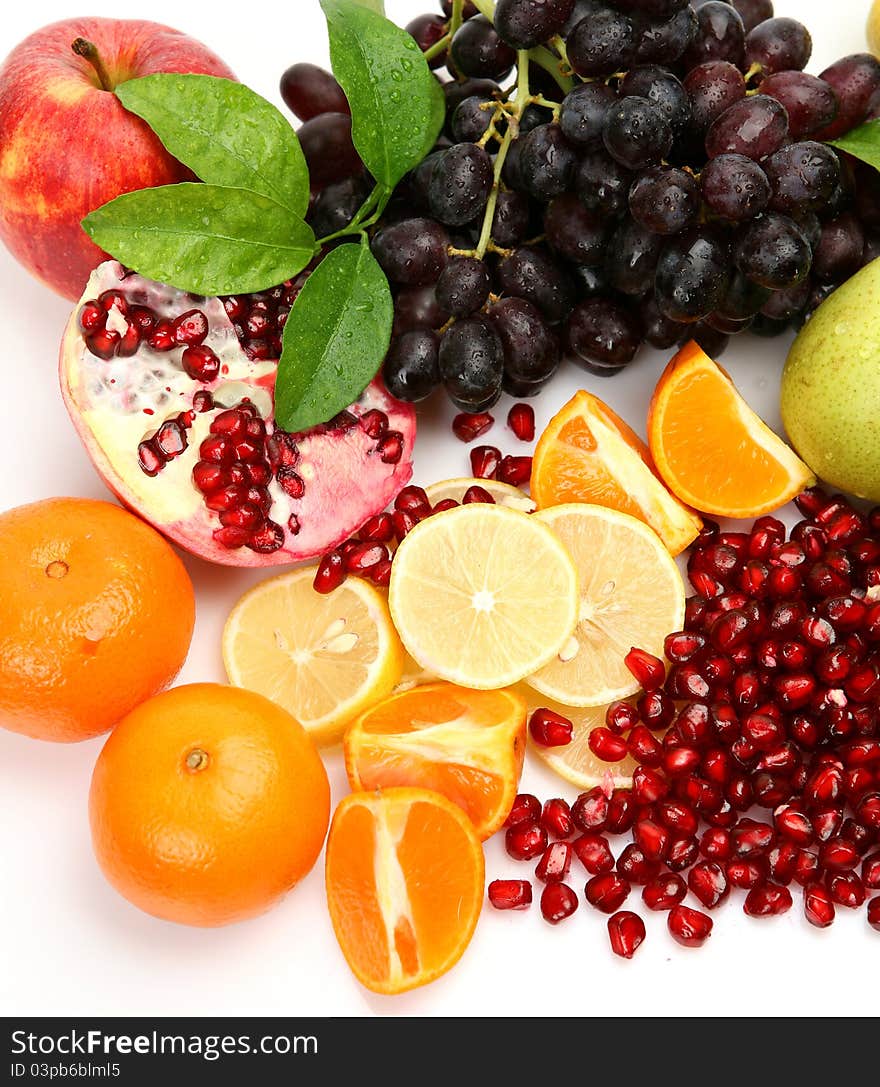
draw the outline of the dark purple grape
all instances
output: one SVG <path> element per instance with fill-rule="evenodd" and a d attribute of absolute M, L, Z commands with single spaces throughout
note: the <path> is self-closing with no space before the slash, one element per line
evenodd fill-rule
<path fill-rule="evenodd" d="M 826 206 L 823 211 L 823 215 L 829 218 L 834 218 L 853 207 L 855 199 L 855 175 L 853 167 L 855 160 L 841 152 L 837 155 L 840 168 L 840 179 Z"/>
<path fill-rule="evenodd" d="M 420 50 L 424 52 L 428 50 L 444 37 L 447 31 L 447 22 L 441 15 L 428 13 L 417 16 L 406 25 L 405 29 L 411 35 L 418 45 Z M 436 69 L 445 65 L 447 57 L 445 50 L 430 59 L 428 63 L 431 69 Z"/>
<path fill-rule="evenodd" d="M 809 212 L 820 212 L 826 207 L 840 180 L 841 173 L 838 157 L 832 149 L 813 140 L 785 145 L 764 161 L 763 166 L 771 185 L 772 194 L 769 207 L 788 215 L 797 215 Z"/>
<path fill-rule="evenodd" d="M 715 310 L 724 297 L 730 280 L 730 248 L 725 236 L 712 226 L 694 226 L 666 242 L 658 263 L 655 280 L 655 297 L 660 311 L 670 319 L 687 323 L 697 321 Z"/>
<path fill-rule="evenodd" d="M 575 299 L 574 284 L 565 270 L 544 247 L 537 246 L 522 246 L 499 262 L 497 274 L 500 287 L 505 294 L 524 298 L 538 307 L 552 325 L 564 320 L 570 311 Z"/>
<path fill-rule="evenodd" d="M 753 334 L 765 338 L 772 338 L 783 334 L 789 330 L 790 326 L 790 321 L 777 321 L 760 314 L 753 320 L 749 331 Z"/>
<path fill-rule="evenodd" d="M 390 395 L 407 402 L 416 402 L 428 396 L 441 383 L 438 362 L 438 339 L 431 330 L 417 329 L 403 334 L 392 340 L 383 368 L 383 378 Z"/>
<path fill-rule="evenodd" d="M 569 348 L 583 368 L 598 375 L 607 376 L 620 371 L 633 359 L 642 341 L 642 327 L 638 316 L 629 308 L 608 298 L 594 297 L 579 302 L 572 311 L 566 326 L 566 332 Z"/>
<path fill-rule="evenodd" d="M 501 80 L 507 76 L 516 61 L 516 52 L 501 39 L 491 22 L 481 14 L 462 23 L 452 40 L 450 47 L 450 61 L 458 74 L 469 77 Z"/>
<path fill-rule="evenodd" d="M 437 280 L 435 289 L 438 304 L 452 316 L 459 317 L 467 316 L 482 308 L 488 298 L 491 284 L 488 268 L 483 260 L 470 257 L 452 257 Z"/>
<path fill-rule="evenodd" d="M 668 19 L 687 6 L 689 0 L 613 0 L 613 6 L 629 14 L 640 14 L 651 18 Z"/>
<path fill-rule="evenodd" d="M 654 297 L 649 297 L 640 310 L 643 326 L 644 340 L 655 349 L 666 350 L 677 345 L 686 327 L 679 322 L 671 320 L 660 311 Z"/>
<path fill-rule="evenodd" d="M 441 308 L 436 298 L 435 286 L 429 285 L 424 287 L 406 288 L 397 293 L 394 304 L 394 321 L 392 333 L 395 336 L 414 329 L 439 329 L 448 321 L 450 314 Z"/>
<path fill-rule="evenodd" d="M 808 303 L 812 287 L 812 282 L 809 277 L 793 287 L 778 291 L 772 291 L 760 311 L 763 316 L 775 321 L 788 322 L 804 310 Z"/>
<path fill-rule="evenodd" d="M 861 266 L 865 240 L 864 232 L 857 218 L 852 213 L 845 213 L 823 224 L 821 239 L 813 257 L 812 275 L 820 283 L 839 285 L 855 273 Z"/>
<path fill-rule="evenodd" d="M 706 317 L 703 321 L 697 324 L 703 326 L 726 337 L 736 335 L 748 330 L 751 324 L 752 318 L 742 319 L 736 319 L 730 318 L 718 312 L 714 312 Z M 718 352 L 716 348 L 713 352 L 705 351 L 713 357 L 717 357 Z M 724 343 L 721 348 L 722 352 L 728 344 Z M 688 338 L 694 338 L 692 332 Z"/>
<path fill-rule="evenodd" d="M 674 65 L 693 42 L 698 32 L 699 24 L 695 10 L 690 6 L 686 6 L 674 16 L 665 21 L 643 18 L 635 18 L 637 42 L 634 60 L 638 63 L 647 63 L 667 65 Z"/>
<path fill-rule="evenodd" d="M 693 68 L 686 76 L 683 83 L 691 102 L 691 128 L 702 136 L 717 117 L 746 96 L 746 86 L 742 73 L 733 65 L 724 61 L 711 61 Z"/>
<path fill-rule="evenodd" d="M 743 273 L 756 282 L 773 290 L 780 290 L 797 285 L 807 277 L 810 271 L 812 254 L 809 242 L 792 218 L 770 211 L 742 228 L 736 239 L 735 258 L 737 266 Z"/>
<path fill-rule="evenodd" d="M 514 49 L 524 50 L 533 48 L 561 32 L 574 7 L 574 0 L 497 0 L 495 7 L 494 24 L 502 39 Z"/>
<path fill-rule="evenodd" d="M 283 100 L 287 106 L 298 118 L 305 122 L 323 113 L 350 113 L 350 108 L 342 88 L 332 74 L 319 66 L 305 62 L 295 64 L 287 69 L 283 74 L 280 81 L 280 92 Z"/>
<path fill-rule="evenodd" d="M 534 382 L 526 382 L 511 377 L 505 372 L 502 383 L 502 388 L 505 393 L 516 399 L 524 399 L 537 396 L 550 380 L 550 377 Z"/>
<path fill-rule="evenodd" d="M 522 151 L 523 139 L 515 139 L 510 144 L 502 168 L 502 181 L 510 188 L 521 194 L 528 195 L 521 173 Z"/>
<path fill-rule="evenodd" d="M 671 149 L 673 138 L 672 129 L 661 107 L 647 98 L 637 97 L 628 97 L 619 100 L 607 113 L 603 129 L 603 142 L 608 153 L 620 164 L 630 169 L 641 169 L 655 164 L 662 160 Z"/>
<path fill-rule="evenodd" d="M 761 165 L 749 158 L 736 154 L 724 154 L 710 160 L 703 169 L 701 176 L 701 184 L 704 201 L 711 211 L 722 218 L 739 223 L 754 218 L 767 207 L 771 194 L 770 183 Z"/>
<path fill-rule="evenodd" d="M 633 21 L 625 15 L 609 7 L 598 5 L 593 11 L 574 26 L 568 34 L 566 40 L 567 55 L 574 70 L 582 77 L 608 76 L 627 68 L 635 52 L 636 32 Z"/>
<path fill-rule="evenodd" d="M 608 226 L 599 216 L 587 210 L 575 194 L 566 193 L 553 199 L 547 207 L 544 218 L 544 230 L 548 243 L 558 255 L 575 264 L 588 265 L 599 265 L 602 261 L 608 236 Z"/>
<path fill-rule="evenodd" d="M 537 199 L 546 201 L 566 191 L 569 187 L 578 160 L 575 151 L 565 138 L 558 124 L 547 124 L 534 129 L 519 140 L 520 150 L 518 177 L 528 193 Z"/>
<path fill-rule="evenodd" d="M 800 71 L 776 73 L 761 82 L 761 93 L 774 98 L 784 106 L 788 114 L 790 138 L 801 139 L 832 123 L 839 111 L 839 104 L 836 93 L 830 85 L 818 78 Z"/>
<path fill-rule="evenodd" d="M 474 4 L 469 0 L 465 0 L 462 13 L 465 20 L 472 18 L 478 14 L 478 10 Z M 443 12 L 447 19 L 452 17 L 454 5 L 454 0 L 441 0 L 441 5 Z"/>
<path fill-rule="evenodd" d="M 629 192 L 629 207 L 634 220 L 653 233 L 663 235 L 677 234 L 694 221 L 700 212 L 700 186 L 692 174 L 671 166 L 658 166 L 649 169 L 637 177 Z"/>
<path fill-rule="evenodd" d="M 527 237 L 530 220 L 530 209 L 527 197 L 513 190 L 503 190 L 498 193 L 492 226 L 492 237 L 495 244 L 502 248 L 511 248 L 521 243 Z"/>
<path fill-rule="evenodd" d="M 863 267 L 880 257 L 880 235 L 866 235 L 861 261 Z"/>
<path fill-rule="evenodd" d="M 365 175 L 361 174 L 329 184 L 320 191 L 308 216 L 309 222 L 317 238 L 322 238 L 341 230 L 348 226 L 370 193 L 371 187 Z"/>
<path fill-rule="evenodd" d="M 774 17 L 774 9 L 772 0 L 727 0 L 731 5 L 741 16 L 746 34 L 750 32 L 763 21 Z"/>
<path fill-rule="evenodd" d="M 740 67 L 743 61 L 745 33 L 742 20 L 736 11 L 727 4 L 716 0 L 711 0 L 697 10 L 698 29 L 694 40 L 685 53 L 683 58 L 685 66 L 688 70 L 712 60 L 724 60 Z"/>
<path fill-rule="evenodd" d="M 505 374 L 516 381 L 529 382 L 544 382 L 554 373 L 559 364 L 561 353 L 558 337 L 549 326 L 539 310 L 533 304 L 522 298 L 504 298 L 489 308 L 488 316 L 503 346 Z"/>
<path fill-rule="evenodd" d="M 684 130 L 690 121 L 691 111 L 690 99 L 681 82 L 675 75 L 656 65 L 644 65 L 630 70 L 624 78 L 619 89 L 620 97 L 644 97 L 659 106 L 671 127 L 674 135 Z"/>
<path fill-rule="evenodd" d="M 447 126 L 451 135 L 451 121 L 458 105 L 468 97 L 476 97 L 482 100 L 496 100 L 495 96 L 499 93 L 501 89 L 498 83 L 492 80 L 485 79 L 469 78 L 460 82 L 454 81 L 443 84 L 443 89 L 446 107 Z"/>
<path fill-rule="evenodd" d="M 470 412 L 482 411 L 496 402 L 500 394 L 504 367 L 504 355 L 501 341 L 490 322 L 481 315 L 466 318 L 453 324 L 441 337 L 438 357 L 440 376 L 453 403 L 462 410 Z"/>
<path fill-rule="evenodd" d="M 789 216 L 794 220 L 801 232 L 807 240 L 812 252 L 814 253 L 821 239 L 821 223 L 817 215 L 811 212 L 803 213 Z"/>
<path fill-rule="evenodd" d="M 456 143 L 477 142 L 489 128 L 492 121 L 495 102 L 474 95 L 466 98 L 457 106 L 452 116 L 451 123 L 452 138 Z"/>
<path fill-rule="evenodd" d="M 880 86 L 880 61 L 870 54 L 852 54 L 837 61 L 822 72 L 820 78 L 829 84 L 836 93 L 840 106 L 837 118 L 830 125 L 816 133 L 816 138 L 822 140 L 836 139 L 863 121 L 872 97 Z"/>
<path fill-rule="evenodd" d="M 596 82 L 579 84 L 564 97 L 560 117 L 560 126 L 565 137 L 572 143 L 580 147 L 597 147 L 601 145 L 602 129 L 607 112 L 617 100 L 616 92 L 604 82 Z"/>
<path fill-rule="evenodd" d="M 447 261 L 450 238 L 443 226 L 426 218 L 413 218 L 381 227 L 372 239 L 372 251 L 383 270 L 390 280 L 408 286 L 422 286 L 435 283 Z"/>
<path fill-rule="evenodd" d="M 604 150 L 587 151 L 580 161 L 575 176 L 575 188 L 579 197 L 587 209 L 598 214 L 617 217 L 626 210 L 628 203 L 628 194 L 633 178 L 631 171 L 627 170 L 610 157 Z"/>
<path fill-rule="evenodd" d="M 788 124 L 786 110 L 776 99 L 759 94 L 738 102 L 729 108 L 714 121 L 707 132 L 705 146 L 710 159 L 722 154 L 740 154 L 758 161 L 773 153 L 783 144 L 788 135 Z"/>
<path fill-rule="evenodd" d="M 570 270 L 577 289 L 578 298 L 592 297 L 604 292 L 609 288 L 603 268 L 583 265 L 575 265 Z"/>
<path fill-rule="evenodd" d="M 869 101 L 865 117 L 865 121 L 880 119 L 880 87 L 874 92 Z"/>
<path fill-rule="evenodd" d="M 308 166 L 311 184 L 321 186 L 355 175 L 363 171 L 363 164 L 354 147 L 351 135 L 351 117 L 348 113 L 332 112 L 318 115 L 307 121 L 296 132 Z"/>
<path fill-rule="evenodd" d="M 874 168 L 858 161 L 855 166 L 855 206 L 858 217 L 869 231 L 880 232 L 880 174 Z"/>
<path fill-rule="evenodd" d="M 540 126 L 547 125 L 553 121 L 553 114 L 551 110 L 533 103 L 532 102 L 523 112 L 519 120 L 519 135 L 522 136 Z"/>
<path fill-rule="evenodd" d="M 649 231 L 628 217 L 618 224 L 606 248 L 604 270 L 610 286 L 625 295 L 642 295 L 653 287 L 656 266 L 665 241 L 662 237 Z"/>
<path fill-rule="evenodd" d="M 715 315 L 737 323 L 749 320 L 757 314 L 773 293 L 767 288 L 755 283 L 737 270 L 733 273 L 723 299 L 716 308 Z"/>
<path fill-rule="evenodd" d="M 414 200 L 424 212 L 428 210 L 428 195 L 430 180 L 434 168 L 449 148 L 444 148 L 433 151 L 422 160 L 408 176 L 411 190 Z M 388 221 L 387 211 L 383 216 L 383 222 Z"/>
<path fill-rule="evenodd" d="M 729 344 L 729 335 L 714 329 L 703 320 L 690 325 L 680 341 L 682 345 L 691 341 L 696 342 L 706 355 L 713 359 L 720 358 Z"/>
<path fill-rule="evenodd" d="M 786 71 L 801 71 L 806 67 L 812 52 L 812 38 L 805 25 L 792 18 L 774 18 L 763 22 L 746 36 L 744 68 L 747 70 L 756 64 L 766 76 Z"/>
<path fill-rule="evenodd" d="M 428 204 L 432 215 L 447 225 L 459 226 L 467 223 L 483 212 L 493 183 L 493 168 L 491 159 L 484 149 L 472 143 L 461 143 L 443 151 L 433 168 L 428 186 Z"/>

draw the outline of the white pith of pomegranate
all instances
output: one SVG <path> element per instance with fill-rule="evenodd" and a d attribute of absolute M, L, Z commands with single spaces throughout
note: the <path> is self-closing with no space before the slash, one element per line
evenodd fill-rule
<path fill-rule="evenodd" d="M 276 359 L 252 358 L 244 350 L 221 299 L 196 297 L 128 272 L 117 262 L 107 261 L 94 270 L 82 299 L 71 315 L 60 347 L 61 390 L 74 424 L 102 477 L 121 500 L 186 550 L 213 562 L 238 566 L 278 565 L 313 557 L 340 543 L 389 503 L 410 478 L 416 425 L 413 407 L 393 399 L 377 378 L 355 404 L 326 424 L 295 436 L 276 429 L 273 420 Z M 175 333 L 173 321 L 194 312 Z"/>

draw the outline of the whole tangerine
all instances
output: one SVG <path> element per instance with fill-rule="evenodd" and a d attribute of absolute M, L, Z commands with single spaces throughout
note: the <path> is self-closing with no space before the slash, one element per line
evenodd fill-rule
<path fill-rule="evenodd" d="M 134 905 L 158 918 L 196 926 L 218 926 L 254 917 L 272 907 L 313 867 L 322 847 L 329 820 L 330 792 L 326 771 L 310 736 L 287 712 L 264 697 L 247 690 L 215 684 L 194 684 L 165 691 L 136 708 L 112 731 L 98 759 L 92 779 L 89 808 L 93 847 L 100 867 L 111 885 Z"/>
<path fill-rule="evenodd" d="M 110 502 L 79 498 L 53 498 L 0 513 L 0 726 L 34 738 L 63 742 L 85 740 L 107 731 L 133 708 L 171 683 L 185 661 L 193 632 L 195 607 L 193 587 L 184 565 L 168 543 L 146 523 Z"/>

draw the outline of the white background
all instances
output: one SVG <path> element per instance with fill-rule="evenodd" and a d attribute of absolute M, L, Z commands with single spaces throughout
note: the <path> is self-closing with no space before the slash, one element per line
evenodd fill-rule
<path fill-rule="evenodd" d="M 608 946 L 604 916 L 585 906 L 558 929 L 544 924 L 536 905 L 527 914 L 499 914 L 487 907 L 470 948 L 454 971 L 425 989 L 393 998 L 373 996 L 356 983 L 337 948 L 325 907 L 321 862 L 281 906 L 259 919 L 221 930 L 200 930 L 163 923 L 137 911 L 105 884 L 91 854 L 86 813 L 88 783 L 101 740 L 70 746 L 40 743 L 0 730 L 0 1014 L 383 1015 L 662 1014 L 848 1015 L 876 1011 L 876 972 L 867 967 L 880 939 L 866 924 L 864 911 L 840 917 L 831 931 L 819 932 L 804 922 L 799 905 L 779 920 L 757 921 L 743 917 L 740 891 L 715 914 L 715 934 L 702 951 L 681 950 L 666 934 L 664 916 L 647 913 L 648 940 L 631 963 L 613 957 Z M 68 421 L 56 382 L 57 344 L 70 307 L 32 279 L 0 248 L 0 333 L 3 337 L 0 406 L 0 510 L 54 495 L 108 497 Z M 266 5 L 248 14 L 201 0 L 154 0 L 143 6 L 89 1 L 90 14 L 139 16 L 167 23 L 200 38 L 223 57 L 243 81 L 281 106 L 276 83 L 285 66 L 302 59 L 326 63 L 325 31 L 317 0 Z M 186 560 L 199 596 L 195 640 L 180 681 L 224 680 L 218 644 L 225 614 L 256 576 Z M 568 364 L 535 404 L 540 425 L 581 385 L 599 393 L 642 434 L 650 391 L 668 358 L 646 351 L 624 374 L 603 381 Z M 868 0 L 777 0 L 777 13 L 800 17 L 813 31 L 815 74 L 839 56 L 863 49 Z M 736 340 L 723 359 L 750 402 L 778 429 L 777 389 L 788 341 Z M 449 434 L 450 411 L 440 398 L 421 410 L 415 479 L 422 483 L 467 472 L 467 449 Z M 40 24 L 78 14 L 76 0 L 44 0 L 38 5 L 10 4 L 0 25 L 0 57 Z M 566 784 L 529 762 L 522 783 L 544 796 L 575 794 Z M 500 837 L 487 845 L 487 879 L 530 872 L 506 858 Z M 388 14 L 400 24 L 430 6 L 430 0 L 387 0 Z M 347 791 L 338 753 L 327 753 L 335 800 Z M 517 444 L 501 425 L 491 435 L 511 452 Z M 503 421 L 507 403 L 494 410 Z"/>

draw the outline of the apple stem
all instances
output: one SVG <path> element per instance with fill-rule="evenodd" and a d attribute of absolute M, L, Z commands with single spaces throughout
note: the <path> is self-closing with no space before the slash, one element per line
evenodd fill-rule
<path fill-rule="evenodd" d="M 96 46 L 86 39 L 79 37 L 74 40 L 71 47 L 73 52 L 87 60 L 95 70 L 102 88 L 107 91 L 114 91 L 114 86 Z"/>

